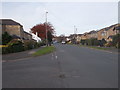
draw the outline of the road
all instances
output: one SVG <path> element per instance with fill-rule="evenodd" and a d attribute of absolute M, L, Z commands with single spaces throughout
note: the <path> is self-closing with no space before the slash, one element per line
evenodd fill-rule
<path fill-rule="evenodd" d="M 104 51 L 97 50 L 81 47 L 70 45 L 66 45 L 56 44 L 55 47 L 56 47 L 56 51 L 53 53 L 46 55 L 28 58 L 28 59 L 10 62 L 4 62 L 2 71 L 3 79 L 2 84 L 3 82 L 3 88 L 117 88 L 118 86 L 118 54 Z"/>

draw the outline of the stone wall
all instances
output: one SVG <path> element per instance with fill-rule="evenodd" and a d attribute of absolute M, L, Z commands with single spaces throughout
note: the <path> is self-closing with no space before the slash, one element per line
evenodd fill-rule
<path fill-rule="evenodd" d="M 23 38 L 24 37 L 23 30 L 22 26 L 18 25 L 2 25 L 2 33 L 7 32 L 12 36 L 13 35 L 19 36 L 19 37 Z"/>

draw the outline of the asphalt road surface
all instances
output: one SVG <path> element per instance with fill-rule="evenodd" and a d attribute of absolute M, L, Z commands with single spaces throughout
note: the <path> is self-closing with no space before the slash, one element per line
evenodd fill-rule
<path fill-rule="evenodd" d="M 56 44 L 55 47 L 56 47 L 56 51 L 53 53 L 46 55 L 41 56 L 33 57 L 26 59 L 26 58 L 22 60 L 10 62 L 3 62 L 2 75 L 2 79 L 3 88 L 117 88 L 118 86 L 118 54 L 99 50 L 97 50 L 86 48 L 70 45 L 66 45 Z"/>

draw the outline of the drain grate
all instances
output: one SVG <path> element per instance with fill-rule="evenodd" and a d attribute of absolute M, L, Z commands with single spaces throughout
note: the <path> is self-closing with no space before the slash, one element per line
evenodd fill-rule
<path fill-rule="evenodd" d="M 65 78 L 65 74 L 61 74 L 60 73 L 59 78 Z"/>

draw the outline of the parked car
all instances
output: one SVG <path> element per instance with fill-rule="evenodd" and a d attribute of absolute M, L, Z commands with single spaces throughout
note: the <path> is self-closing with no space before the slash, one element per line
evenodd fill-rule
<path fill-rule="evenodd" d="M 59 42 L 55 41 L 52 43 L 55 44 Z"/>

